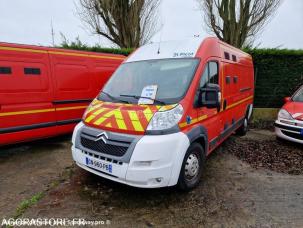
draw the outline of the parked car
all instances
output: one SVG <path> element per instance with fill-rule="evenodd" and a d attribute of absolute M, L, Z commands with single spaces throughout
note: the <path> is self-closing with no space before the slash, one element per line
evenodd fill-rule
<path fill-rule="evenodd" d="M 133 186 L 145 188 L 154 188 L 177 185 L 182 189 L 188 190 L 194 187 L 199 183 L 206 157 L 235 131 L 242 135 L 246 133 L 253 106 L 254 84 L 254 77 L 253 64 L 251 56 L 215 38 L 208 38 L 204 40 L 197 38 L 181 41 L 173 41 L 148 44 L 138 49 L 118 68 L 97 97 L 91 104 L 84 114 L 83 119 L 75 128 L 72 140 L 72 152 L 73 158 L 80 167 L 99 176 L 115 181 Z"/>
<path fill-rule="evenodd" d="M 124 59 L 124 56 L 108 54 L 101 54 L 52 48 L 40 47 L 35 46 L 0 43 L 0 145 L 33 140 L 71 132 L 76 124 L 80 121 L 84 111 L 88 105 L 98 93 L 101 88 Z"/>
<path fill-rule="evenodd" d="M 301 86 L 294 94 L 292 97 L 286 97 L 285 99 L 285 103 L 281 110 L 279 111 L 277 121 L 276 119 L 275 126 L 275 130 L 277 137 L 283 139 L 288 140 L 294 142 L 303 144 L 303 86 Z"/>

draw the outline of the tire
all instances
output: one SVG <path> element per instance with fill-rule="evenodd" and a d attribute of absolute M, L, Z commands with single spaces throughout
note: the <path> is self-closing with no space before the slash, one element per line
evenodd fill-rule
<path fill-rule="evenodd" d="M 194 188 L 199 184 L 203 171 L 205 164 L 205 153 L 203 147 L 198 143 L 194 143 L 189 146 L 189 147 L 184 157 L 184 158 L 179 176 L 178 183 L 178 188 L 183 191 L 188 191 Z"/>
<path fill-rule="evenodd" d="M 245 136 L 249 129 L 248 120 L 246 116 L 243 123 L 236 131 L 236 134 L 240 136 Z"/>

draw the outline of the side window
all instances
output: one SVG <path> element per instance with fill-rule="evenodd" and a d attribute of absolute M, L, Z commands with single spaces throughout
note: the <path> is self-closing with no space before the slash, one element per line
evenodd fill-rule
<path fill-rule="evenodd" d="M 209 62 L 209 83 L 218 84 L 219 84 L 218 69 L 218 63 L 216 62 Z"/>
<path fill-rule="evenodd" d="M 213 61 L 209 62 L 208 62 L 201 77 L 200 82 L 200 88 L 205 86 L 208 83 L 219 84 L 219 78 L 218 63 Z"/>
<path fill-rule="evenodd" d="M 205 86 L 208 81 L 209 73 L 209 69 L 208 64 L 207 64 L 201 77 L 200 82 L 200 88 L 205 87 Z"/>
<path fill-rule="evenodd" d="M 40 68 L 24 68 L 24 74 L 27 75 L 41 75 L 41 71 Z"/>
<path fill-rule="evenodd" d="M 2 67 L 1 65 L 0 70 L 0 74 L 12 74 L 12 70 L 11 67 Z"/>

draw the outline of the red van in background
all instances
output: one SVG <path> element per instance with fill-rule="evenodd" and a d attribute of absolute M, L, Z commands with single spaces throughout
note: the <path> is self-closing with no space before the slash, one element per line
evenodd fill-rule
<path fill-rule="evenodd" d="M 303 144 L 303 86 L 301 86 L 294 94 L 292 97 L 286 97 L 285 99 L 285 103 L 281 110 L 280 110 L 278 114 L 278 118 L 275 123 L 275 130 L 277 137 L 283 139 L 288 140 L 294 142 Z"/>
<path fill-rule="evenodd" d="M 16 44 L 0 43 L 0 145 L 33 140 L 71 132 L 76 124 L 80 121 L 85 109 L 121 63 L 125 57 L 120 55 L 94 53 L 59 49 Z"/>
<path fill-rule="evenodd" d="M 254 70 L 251 56 L 215 38 L 193 39 L 148 44 L 137 49 L 115 72 L 96 98 L 87 109 L 82 120 L 75 128 L 72 140 L 72 155 L 78 166 L 90 172 L 108 179 L 133 186 L 144 188 L 156 188 L 177 185 L 182 189 L 191 189 L 199 183 L 206 157 L 234 132 L 244 135 L 248 128 L 248 121 L 252 113 L 254 90 Z"/>

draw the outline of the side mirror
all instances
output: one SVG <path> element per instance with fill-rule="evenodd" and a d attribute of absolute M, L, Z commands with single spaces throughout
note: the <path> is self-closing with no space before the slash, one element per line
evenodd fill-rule
<path fill-rule="evenodd" d="M 219 85 L 209 83 L 204 87 L 200 89 L 199 100 L 199 105 L 202 107 L 212 108 L 216 108 L 219 110 L 220 110 L 221 98 L 221 94 Z"/>
<path fill-rule="evenodd" d="M 291 97 L 285 97 L 284 100 L 285 104 L 286 103 L 290 101 L 291 101 Z"/>

